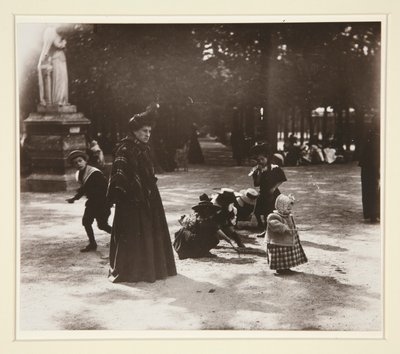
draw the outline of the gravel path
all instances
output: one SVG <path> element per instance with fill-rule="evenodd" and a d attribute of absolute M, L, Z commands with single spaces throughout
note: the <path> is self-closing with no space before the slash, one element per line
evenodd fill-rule
<path fill-rule="evenodd" d="M 193 260 L 176 260 L 179 275 L 157 283 L 113 284 L 107 281 L 109 236 L 95 227 L 95 233 L 99 246 L 95 253 L 82 254 L 78 251 L 87 241 L 81 222 L 84 200 L 71 204 L 64 202 L 70 193 L 41 194 L 21 192 L 20 245 L 20 271 L 18 324 L 21 336 L 35 333 L 47 338 L 51 330 L 215 330 L 219 329 L 252 330 L 377 331 L 382 330 L 382 280 L 381 227 L 363 222 L 362 217 L 360 173 L 356 163 L 339 165 L 324 165 L 283 168 L 289 180 L 280 187 L 283 193 L 294 193 L 297 201 L 294 212 L 300 231 L 300 238 L 310 262 L 296 268 L 297 274 L 291 276 L 275 277 L 262 253 L 262 243 L 255 236 L 251 224 L 244 225 L 240 232 L 247 246 L 254 250 L 239 257 L 224 241 L 214 252 L 218 257 Z M 166 212 L 172 238 L 178 227 L 177 219 L 197 203 L 198 197 L 203 192 L 210 193 L 222 187 L 229 187 L 239 190 L 251 186 L 251 181 L 247 174 L 250 166 L 233 166 L 229 149 L 216 142 L 202 141 L 207 165 L 190 166 L 189 172 L 176 172 L 159 175 L 159 186 Z"/>

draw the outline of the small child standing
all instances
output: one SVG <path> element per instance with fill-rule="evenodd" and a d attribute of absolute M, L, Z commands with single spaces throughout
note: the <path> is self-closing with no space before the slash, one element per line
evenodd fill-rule
<path fill-rule="evenodd" d="M 82 223 L 89 239 L 89 243 L 85 248 L 81 249 L 81 252 L 95 251 L 97 248 L 92 225 L 95 218 L 97 222 L 98 228 L 105 231 L 110 234 L 112 229 L 108 222 L 108 218 L 110 215 L 110 205 L 106 198 L 107 182 L 102 172 L 98 169 L 92 166 L 88 165 L 88 155 L 82 151 L 78 150 L 73 150 L 68 156 L 68 162 L 77 169 L 76 178 L 81 185 L 74 197 L 65 200 L 69 203 L 74 203 L 75 200 L 79 200 L 85 194 L 87 198 L 85 209 L 82 219 Z"/>
<path fill-rule="evenodd" d="M 266 243 L 267 248 L 266 251 L 269 263 L 270 263 L 270 269 L 276 270 L 276 275 L 287 274 L 293 273 L 290 269 L 291 268 L 307 262 L 308 261 L 301 244 L 293 216 L 291 212 L 294 204 L 294 197 L 290 195 L 288 196 L 281 194 L 276 198 L 274 212 L 269 214 L 267 218 Z"/>

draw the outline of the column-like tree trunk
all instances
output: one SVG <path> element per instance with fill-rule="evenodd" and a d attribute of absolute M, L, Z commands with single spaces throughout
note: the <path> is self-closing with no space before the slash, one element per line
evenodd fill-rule
<path fill-rule="evenodd" d="M 322 141 L 325 143 L 323 144 L 327 143 L 328 138 L 327 133 L 327 126 L 328 114 L 327 107 L 324 107 L 324 113 L 322 119 L 322 130 L 321 128 L 322 134 Z"/>
<path fill-rule="evenodd" d="M 343 109 L 340 107 L 337 111 L 336 120 L 336 124 L 335 139 L 337 143 L 337 148 L 340 150 L 338 151 L 342 151 L 343 147 Z"/>
<path fill-rule="evenodd" d="M 361 107 L 357 108 L 356 106 L 355 113 L 355 144 L 354 159 L 357 160 L 359 159 L 361 149 L 364 135 L 364 111 Z"/>
<path fill-rule="evenodd" d="M 296 135 L 296 106 L 293 106 L 291 111 L 292 111 L 291 117 L 292 121 L 291 120 L 292 125 L 291 128 L 292 134 Z"/>
<path fill-rule="evenodd" d="M 260 38 L 261 56 L 261 65 L 260 70 L 261 88 L 262 106 L 264 107 L 264 111 L 265 137 L 274 152 L 277 148 L 277 118 L 275 110 L 272 104 L 272 95 L 274 91 L 273 84 L 270 79 L 270 74 L 272 67 L 271 49 L 272 47 L 272 34 L 274 30 L 273 26 L 269 25 L 263 27 Z"/>
<path fill-rule="evenodd" d="M 289 113 L 288 109 L 284 109 L 283 111 L 283 115 L 284 135 L 283 137 L 285 142 L 288 138 L 288 134 L 289 128 L 288 129 L 289 117 Z"/>
<path fill-rule="evenodd" d="M 300 111 L 301 116 L 300 117 L 300 140 L 301 144 L 303 144 L 305 139 L 305 112 L 306 112 L 304 108 Z"/>
<path fill-rule="evenodd" d="M 347 152 L 350 148 L 352 135 L 350 120 L 350 107 L 347 107 L 345 111 L 344 133 L 344 142 Z"/>

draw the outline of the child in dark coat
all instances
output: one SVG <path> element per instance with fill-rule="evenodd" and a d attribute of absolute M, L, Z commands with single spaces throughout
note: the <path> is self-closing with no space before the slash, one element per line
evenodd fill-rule
<path fill-rule="evenodd" d="M 180 222 L 182 226 L 175 234 L 175 239 L 173 244 L 174 248 L 178 255 L 179 259 L 209 257 L 213 256 L 209 251 L 218 245 L 220 239 L 223 239 L 232 245 L 230 239 L 224 234 L 215 218 L 217 213 L 220 209 L 220 207 L 216 206 L 211 202 L 206 194 L 203 194 L 200 198 L 200 202 L 192 208 L 195 212 L 188 216 L 185 215 L 181 217 Z"/>
<path fill-rule="evenodd" d="M 81 185 L 74 197 L 65 200 L 69 203 L 74 203 L 75 200 L 79 200 L 84 195 L 86 195 L 87 199 L 83 216 L 82 223 L 89 239 L 89 243 L 85 248 L 81 249 L 81 252 L 95 251 L 97 248 L 92 225 L 95 218 L 97 222 L 98 228 L 107 232 L 107 233 L 111 233 L 111 227 L 108 223 L 108 218 L 110 215 L 110 206 L 106 198 L 107 182 L 102 172 L 98 169 L 92 166 L 88 165 L 88 155 L 80 150 L 73 150 L 68 156 L 68 162 L 77 169 L 76 179 Z"/>
<path fill-rule="evenodd" d="M 233 189 L 227 188 L 221 188 L 221 191 L 216 194 L 211 200 L 214 205 L 220 208 L 217 213 L 215 219 L 219 225 L 221 229 L 230 239 L 234 240 L 238 247 L 245 247 L 245 246 L 241 239 L 239 234 L 234 230 L 237 220 L 237 210 L 234 206 L 236 199 Z"/>
<path fill-rule="evenodd" d="M 278 166 L 271 163 L 271 156 L 266 145 L 262 144 L 253 146 L 250 152 L 252 157 L 257 161 L 257 166 L 255 166 L 249 174 L 253 179 L 254 185 L 256 187 L 260 187 L 259 196 L 257 199 L 254 211 L 258 223 L 258 227 L 265 230 L 266 218 L 274 209 L 275 200 L 280 193 L 278 188 L 283 182 L 287 180 L 283 170 Z M 260 235 L 264 236 L 262 232 Z"/>

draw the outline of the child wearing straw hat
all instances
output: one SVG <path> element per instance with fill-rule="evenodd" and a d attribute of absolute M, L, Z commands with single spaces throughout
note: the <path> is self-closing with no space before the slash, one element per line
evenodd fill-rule
<path fill-rule="evenodd" d="M 239 193 L 235 193 L 236 199 L 234 203 L 234 207 L 235 207 L 237 211 L 236 218 L 236 224 L 240 221 L 250 221 L 252 214 L 253 214 L 258 195 L 258 193 L 254 188 L 244 189 L 239 191 Z"/>

